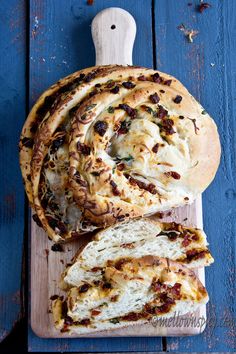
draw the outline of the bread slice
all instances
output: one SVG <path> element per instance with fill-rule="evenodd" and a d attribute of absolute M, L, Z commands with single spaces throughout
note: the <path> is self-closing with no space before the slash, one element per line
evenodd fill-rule
<path fill-rule="evenodd" d="M 121 258 L 127 257 L 138 258 L 143 256 L 150 255 L 167 258 L 183 263 L 189 268 L 193 268 L 202 267 L 210 264 L 214 261 L 207 247 L 206 235 L 203 231 L 192 227 L 187 227 L 174 223 L 164 223 L 158 222 L 145 218 L 135 219 L 115 225 L 97 233 L 93 241 L 89 242 L 78 254 L 75 258 L 73 265 L 67 268 L 62 277 L 61 287 L 65 288 L 69 286 L 79 286 L 84 282 L 91 283 L 95 280 L 101 279 L 103 268 L 109 260 L 117 261 Z"/>
<path fill-rule="evenodd" d="M 82 334 L 96 331 L 100 331 L 114 329 L 130 325 L 141 324 L 156 320 L 163 317 L 170 317 L 175 314 L 182 315 L 196 310 L 201 304 L 205 304 L 208 300 L 208 296 L 206 290 L 196 276 L 194 272 L 185 266 L 167 259 L 153 256 L 145 256 L 136 259 L 130 258 L 122 258 L 117 261 L 109 261 L 103 271 L 103 277 L 99 280 L 94 280 L 91 284 L 85 283 L 79 287 L 74 287 L 69 290 L 67 298 L 65 301 L 59 298 L 53 301 L 52 305 L 55 327 L 63 332 Z"/>

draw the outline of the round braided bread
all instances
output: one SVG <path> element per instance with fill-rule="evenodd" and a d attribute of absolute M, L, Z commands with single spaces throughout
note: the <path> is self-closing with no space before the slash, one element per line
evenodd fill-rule
<path fill-rule="evenodd" d="M 95 222 L 105 225 L 123 219 L 152 213 L 192 202 L 209 184 L 213 178 L 219 163 L 220 147 L 216 126 L 213 121 L 200 105 L 176 79 L 167 75 L 148 69 L 129 67 L 122 68 L 118 67 L 112 73 L 109 68 L 106 84 L 103 84 L 104 76 L 101 77 L 101 83 L 93 95 L 77 105 L 74 114 L 70 146 L 70 170 L 71 186 L 74 197 L 78 204 L 85 208 L 85 215 Z"/>
<path fill-rule="evenodd" d="M 150 214 L 192 202 L 210 183 L 214 177 L 219 163 L 220 153 L 220 143 L 215 123 L 178 80 L 170 76 L 153 70 L 140 67 L 120 66 L 111 65 L 89 68 L 75 73 L 61 80 L 46 91 L 35 104 L 23 128 L 20 143 L 20 157 L 22 172 L 30 202 L 36 210 L 38 223 L 40 222 L 53 240 L 60 241 L 78 236 L 82 233 L 129 218 Z"/>

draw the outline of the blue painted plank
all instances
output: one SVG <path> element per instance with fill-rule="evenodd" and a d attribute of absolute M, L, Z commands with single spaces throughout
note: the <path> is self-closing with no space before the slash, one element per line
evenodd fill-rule
<path fill-rule="evenodd" d="M 111 338 L 89 339 L 42 339 L 35 336 L 31 329 L 29 329 L 28 336 L 28 352 L 77 352 L 90 352 L 88 353 L 97 352 L 105 353 L 120 352 L 147 352 L 151 351 L 156 353 L 161 351 L 161 339 L 159 338 Z"/>
<path fill-rule="evenodd" d="M 167 338 L 167 351 L 194 352 L 226 352 L 235 351 L 236 346 L 235 333 L 236 310 L 235 305 L 235 266 L 236 242 L 235 238 L 236 230 L 236 184 L 235 180 L 236 166 L 235 152 L 236 140 L 235 134 L 236 130 L 236 90 L 236 2 L 232 0 L 225 2 L 220 0 L 210 1 L 212 7 L 201 14 L 196 11 L 195 5 L 200 3 L 194 0 L 193 6 L 187 6 L 187 1 L 180 2 L 173 0 L 158 0 L 155 5 L 156 57 L 156 63 L 158 68 L 179 78 L 214 118 L 218 126 L 223 150 L 220 168 L 214 181 L 203 195 L 203 207 L 205 231 L 206 231 L 215 262 L 210 268 L 206 269 L 206 283 L 210 298 L 210 302 L 207 307 L 208 317 L 207 329 L 201 336 L 182 338 Z M 200 31 L 193 43 L 188 43 L 183 34 L 177 28 L 181 23 L 191 29 Z"/>
<path fill-rule="evenodd" d="M 113 7 L 122 7 L 131 13 L 137 22 L 138 28 L 133 55 L 134 64 L 150 67 L 154 66 L 153 65 L 152 32 L 151 11 L 151 0 L 147 0 L 144 5 L 143 0 L 132 0 L 128 1 L 122 0 L 104 0 L 94 1 L 94 5 L 88 6 L 86 0 L 61 0 L 56 2 L 48 0 L 44 1 L 40 1 L 31 0 L 30 11 L 30 94 L 31 104 L 35 101 L 41 92 L 62 77 L 80 69 L 95 65 L 95 52 L 91 34 L 91 22 L 95 15 L 104 8 Z"/>
<path fill-rule="evenodd" d="M 131 0 L 127 1 L 123 0 L 105 0 L 95 1 L 93 6 L 88 6 L 84 0 L 61 0 L 56 2 L 47 0 L 39 2 L 31 0 L 30 5 L 30 104 L 32 105 L 42 91 L 60 78 L 78 69 L 94 65 L 95 61 L 95 54 L 90 31 L 90 25 L 93 18 L 98 12 L 105 8 L 113 6 L 121 7 L 127 10 L 133 15 L 136 20 L 138 29 L 134 50 L 133 60 L 135 64 L 151 67 L 153 66 L 151 7 L 151 0 L 144 1 L 140 0 Z M 94 352 L 99 351 L 103 352 L 126 351 L 160 351 L 162 347 L 162 343 L 161 338 L 145 338 L 79 339 L 60 340 L 54 339 L 41 339 L 35 336 L 31 329 L 29 331 L 29 341 L 28 339 L 29 350 L 33 352 L 62 351 L 85 351 Z"/>
<path fill-rule="evenodd" d="M 0 46 L 1 50 L 0 61 L 0 120 L 1 124 L 0 139 L 0 193 L 1 197 L 0 210 L 0 258 L 1 262 L 0 273 L 0 341 L 10 332 L 16 322 L 21 316 L 20 292 L 21 282 L 21 268 L 23 248 L 24 216 L 24 192 L 20 172 L 18 158 L 18 142 L 20 133 L 25 116 L 25 60 L 26 56 L 25 35 L 25 6 L 24 1 L 16 0 L 9 1 L 3 0 L 0 3 Z"/>

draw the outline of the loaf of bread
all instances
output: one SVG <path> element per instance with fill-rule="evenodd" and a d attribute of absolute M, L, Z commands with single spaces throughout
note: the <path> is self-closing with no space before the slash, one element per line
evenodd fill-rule
<path fill-rule="evenodd" d="M 73 74 L 54 85 L 41 96 L 31 111 L 23 129 L 20 141 L 20 159 L 22 172 L 29 200 L 36 212 L 35 220 L 44 227 L 50 238 L 57 242 L 77 237 L 83 233 L 127 219 L 150 214 L 192 202 L 207 187 L 214 177 L 219 163 L 220 153 L 219 139 L 215 123 L 181 83 L 173 77 L 153 70 L 140 67 L 118 66 L 111 65 L 89 68 Z"/>
<path fill-rule="evenodd" d="M 69 101 L 73 107 L 72 97 L 75 89 L 80 90 L 84 77 L 91 72 L 95 68 L 88 68 L 74 73 L 59 81 L 42 94 L 33 107 L 23 127 L 20 139 L 19 147 L 20 153 L 20 165 L 27 195 L 30 203 L 35 212 L 33 218 L 38 225 L 44 228 L 50 238 L 56 242 L 68 241 L 85 233 L 92 231 L 97 228 L 90 221 L 84 219 L 81 208 L 75 203 L 72 192 L 69 186 L 69 142 L 71 134 L 71 115 L 64 105 Z M 87 96 L 84 90 L 82 96 Z M 62 115 L 59 114 L 63 111 Z"/>
<path fill-rule="evenodd" d="M 151 214 L 157 211 L 165 210 L 192 202 L 209 184 L 212 180 L 218 167 L 220 154 L 220 144 L 216 126 L 214 122 L 200 105 L 179 81 L 168 75 L 148 69 L 136 67 L 120 67 L 106 68 L 102 73 L 92 72 L 92 77 L 101 77 L 98 81 L 94 79 L 95 86 L 90 96 L 78 105 L 74 112 L 71 141 L 69 148 L 70 154 L 70 170 L 71 186 L 74 197 L 78 204 L 85 208 L 85 215 L 91 220 L 104 226 L 126 218 Z"/>
<path fill-rule="evenodd" d="M 86 245 L 83 249 L 79 251 L 72 264 L 65 271 L 62 276 L 61 288 L 65 289 L 72 286 L 78 287 L 86 283 L 92 284 L 94 281 L 102 279 L 104 267 L 112 260 L 118 262 L 120 259 L 129 257 L 133 258 L 137 258 L 149 255 L 167 258 L 181 263 L 185 265 L 189 268 L 197 268 L 209 265 L 214 261 L 207 247 L 207 242 L 205 233 L 197 228 L 187 227 L 174 223 L 161 223 L 144 218 L 132 220 L 128 222 L 123 222 L 111 227 L 97 233 L 93 240 Z"/>
<path fill-rule="evenodd" d="M 177 262 L 174 262 L 167 259 L 153 256 L 145 256 L 140 258 L 122 258 L 117 261 L 109 261 L 103 271 L 103 275 L 101 279 L 95 280 L 91 283 L 85 283 L 79 287 L 72 287 L 68 292 L 66 299 L 58 298 L 53 300 L 52 307 L 54 321 L 56 328 L 64 332 L 81 334 L 99 331 L 114 329 L 130 325 L 141 324 L 155 320 L 161 317 L 169 317 L 175 314 L 182 315 L 195 310 L 201 305 L 206 303 L 208 299 L 206 290 L 198 279 L 193 271 Z"/>

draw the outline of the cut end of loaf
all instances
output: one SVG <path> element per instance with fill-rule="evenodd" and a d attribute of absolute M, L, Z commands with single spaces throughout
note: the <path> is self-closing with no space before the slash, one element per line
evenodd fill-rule
<path fill-rule="evenodd" d="M 72 266 L 68 267 L 62 276 L 64 287 L 79 286 L 84 282 L 90 283 L 101 278 L 103 269 L 110 260 L 115 261 L 128 257 L 137 258 L 150 255 L 167 258 L 181 263 L 192 269 L 199 268 L 209 265 L 214 261 L 207 246 L 206 234 L 201 230 L 192 227 L 188 227 L 175 223 L 166 223 L 156 222 L 149 219 L 141 218 L 121 223 L 98 232 L 93 240 L 86 245 L 81 252 L 79 252 Z"/>
<path fill-rule="evenodd" d="M 52 306 L 55 327 L 62 332 L 75 333 L 80 334 L 113 329 L 124 327 L 130 325 L 146 323 L 162 317 L 171 317 L 177 312 L 182 315 L 195 310 L 201 305 L 208 301 L 208 296 L 206 290 L 196 276 L 194 272 L 176 262 L 171 261 L 167 259 L 150 256 L 140 257 L 142 258 L 132 259 L 128 258 L 114 262 L 110 261 L 108 266 L 104 270 L 103 279 L 94 283 L 72 288 L 68 291 L 66 300 L 57 299 L 53 301 Z"/>

